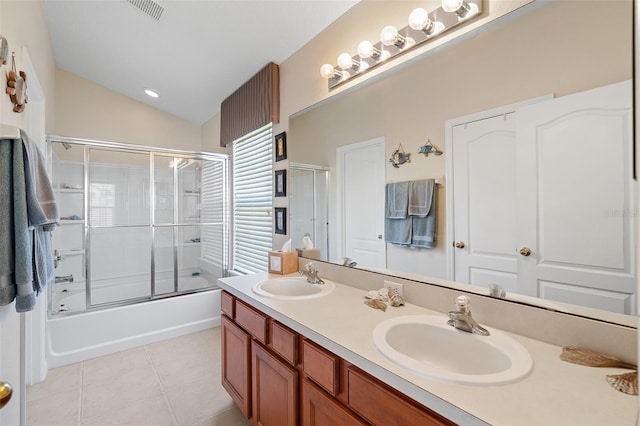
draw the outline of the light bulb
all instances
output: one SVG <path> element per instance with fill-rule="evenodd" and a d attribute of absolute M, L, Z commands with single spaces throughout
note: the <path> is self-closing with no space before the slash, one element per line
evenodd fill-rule
<path fill-rule="evenodd" d="M 441 3 L 443 10 L 447 12 L 456 12 L 463 5 L 464 1 L 465 0 L 442 0 Z"/>
<path fill-rule="evenodd" d="M 350 54 L 348 53 L 343 53 L 339 55 L 337 59 L 337 63 L 339 67 L 345 70 L 350 69 L 354 66 L 354 62 Z"/>
<path fill-rule="evenodd" d="M 389 46 L 395 45 L 397 47 L 402 47 L 406 39 L 400 35 L 395 27 L 391 26 L 388 26 L 383 28 L 380 35 L 381 41 L 384 45 Z"/>
<path fill-rule="evenodd" d="M 378 56 L 380 53 L 373 45 L 370 41 L 366 40 L 365 40 L 361 42 L 360 42 L 357 48 L 358 55 L 362 58 L 364 59 L 369 58 L 373 56 Z"/>
<path fill-rule="evenodd" d="M 470 5 L 464 0 L 441 0 L 442 7 L 444 11 L 449 12 L 454 12 L 461 19 L 463 19 L 474 14 L 478 12 L 478 7 L 474 4 Z M 473 14 L 469 15 L 469 12 L 473 10 Z"/>
<path fill-rule="evenodd" d="M 337 75 L 340 75 L 338 71 L 330 64 L 324 64 L 320 69 L 320 73 L 324 78 L 329 79 Z"/>
<path fill-rule="evenodd" d="M 428 12 L 422 8 L 418 8 L 413 10 L 409 16 L 409 25 L 412 29 L 424 31 L 425 33 L 430 34 L 434 31 L 434 23 L 429 19 Z"/>

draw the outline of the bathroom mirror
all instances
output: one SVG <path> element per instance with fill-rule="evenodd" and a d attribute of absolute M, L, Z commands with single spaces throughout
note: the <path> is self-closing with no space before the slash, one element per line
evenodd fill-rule
<path fill-rule="evenodd" d="M 345 214 L 337 198 L 338 150 L 353 144 L 382 139 L 384 147 L 383 169 L 384 183 L 430 178 L 443 178 L 447 173 L 446 122 L 461 117 L 551 95 L 558 98 L 632 79 L 632 51 L 633 23 L 632 2 L 600 0 L 573 2 L 562 1 L 540 2 L 513 12 L 496 24 L 412 63 L 289 117 L 289 158 L 294 162 L 320 165 L 330 169 L 329 208 L 329 260 L 342 265 L 341 240 L 336 223 L 342 221 L 340 214 Z M 448 241 L 445 202 L 451 183 L 446 181 L 438 191 L 437 246 L 432 249 L 410 249 L 386 244 L 383 265 L 359 263 L 356 267 L 439 285 L 447 285 L 487 294 L 486 288 L 449 283 L 448 263 L 452 241 Z M 636 324 L 632 315 L 608 312 L 595 302 L 589 307 L 581 307 L 519 295 L 507 290 L 507 299 L 565 311 L 622 324 Z M 387 161 L 400 143 L 411 154 L 411 162 L 396 168 Z M 445 153 L 440 156 L 418 154 L 417 150 L 428 141 Z M 630 224 L 632 233 L 636 234 L 636 206 L 629 206 Z M 635 297 L 626 297 L 627 313 L 636 313 Z M 636 257 L 635 247 L 630 243 L 627 257 L 631 264 Z M 584 196 L 594 196 L 585 189 Z"/>

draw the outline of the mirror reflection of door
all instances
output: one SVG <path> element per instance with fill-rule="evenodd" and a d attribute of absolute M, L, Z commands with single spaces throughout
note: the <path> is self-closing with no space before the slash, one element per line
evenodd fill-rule
<path fill-rule="evenodd" d="M 292 244 L 292 248 L 303 248 L 305 235 L 309 237 L 316 252 L 306 252 L 305 256 L 325 261 L 329 260 L 328 233 L 328 169 L 321 166 L 293 163 L 289 164 L 289 210 L 290 232 Z"/>
<path fill-rule="evenodd" d="M 518 108 L 515 113 L 457 126 L 452 129 L 454 192 L 454 243 L 455 280 L 483 286 L 498 284 L 508 291 L 627 314 L 635 313 L 635 271 L 633 265 L 636 247 L 635 236 L 637 216 L 630 208 L 636 205 L 636 187 L 632 179 L 631 126 L 631 82 L 616 84 Z"/>
<path fill-rule="evenodd" d="M 338 248 L 338 261 L 343 257 L 348 257 L 362 267 L 386 268 L 385 244 L 383 239 L 384 217 L 385 155 L 384 149 L 385 143 L 384 137 L 337 148 L 339 217 L 340 221 L 338 231 L 343 238 L 339 238 L 340 244 Z"/>

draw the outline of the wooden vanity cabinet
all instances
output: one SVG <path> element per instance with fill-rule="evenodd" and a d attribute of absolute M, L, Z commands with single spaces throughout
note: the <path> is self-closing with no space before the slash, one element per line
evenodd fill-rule
<path fill-rule="evenodd" d="M 223 314 L 221 320 L 222 379 L 222 385 L 227 391 L 247 418 L 251 418 L 251 336 L 239 327 L 232 321 Z"/>
<path fill-rule="evenodd" d="M 314 342 L 304 337 L 251 306 L 223 291 L 222 340 L 222 384 L 246 416 L 254 425 L 269 426 L 360 426 L 453 425 L 453 423 L 356 367 Z M 235 321 L 230 318 L 230 314 L 235 315 Z"/>

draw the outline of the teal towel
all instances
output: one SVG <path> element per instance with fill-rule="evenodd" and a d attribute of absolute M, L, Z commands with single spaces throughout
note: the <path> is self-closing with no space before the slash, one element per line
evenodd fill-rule
<path fill-rule="evenodd" d="M 13 179 L 13 211 L 14 233 L 14 273 L 17 293 L 16 298 L 16 312 L 24 312 L 32 310 L 35 305 L 35 294 L 33 286 L 33 258 L 32 233 L 29 228 L 28 217 L 25 166 L 25 153 L 22 140 L 14 140 L 12 153 Z"/>
<path fill-rule="evenodd" d="M 15 299 L 17 290 L 15 285 L 14 272 L 14 262 L 13 213 L 12 209 L 13 203 L 13 171 L 12 160 L 13 142 L 10 140 L 0 140 L 0 306 L 8 305 Z"/>
<path fill-rule="evenodd" d="M 411 246 L 413 247 L 428 248 L 433 248 L 436 246 L 437 226 L 437 186 L 433 185 L 432 198 L 430 202 L 430 207 L 429 212 L 426 217 L 412 216 L 412 237 Z"/>
<path fill-rule="evenodd" d="M 404 182 L 390 183 L 386 184 L 385 198 L 386 212 L 386 218 L 393 219 L 407 219 L 407 211 L 409 196 L 409 181 Z"/>

